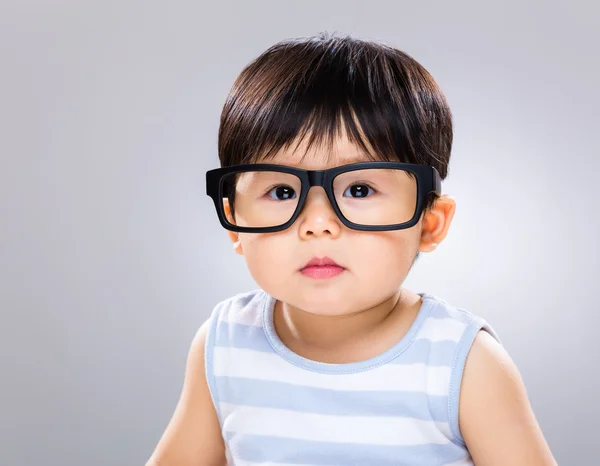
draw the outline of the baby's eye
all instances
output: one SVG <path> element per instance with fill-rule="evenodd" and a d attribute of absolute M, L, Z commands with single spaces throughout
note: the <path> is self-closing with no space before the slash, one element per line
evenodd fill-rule
<path fill-rule="evenodd" d="M 344 191 L 343 196 L 348 197 L 359 198 L 363 198 L 373 194 L 375 192 L 372 188 L 365 184 L 357 184 L 349 187 Z"/>
<path fill-rule="evenodd" d="M 273 199 L 279 201 L 293 199 L 297 196 L 294 189 L 288 186 L 277 186 L 270 190 L 266 195 Z"/>

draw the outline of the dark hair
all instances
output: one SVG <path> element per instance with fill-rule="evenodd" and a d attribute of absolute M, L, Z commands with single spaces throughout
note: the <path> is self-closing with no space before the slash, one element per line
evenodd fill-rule
<path fill-rule="evenodd" d="M 453 135 L 451 111 L 440 88 L 424 67 L 406 53 L 385 44 L 349 37 L 337 37 L 323 33 L 313 37 L 286 40 L 275 44 L 246 66 L 236 80 L 228 96 L 221 115 L 218 145 L 219 159 L 223 167 L 267 160 L 280 150 L 308 138 L 307 149 L 316 143 L 331 146 L 341 130 L 345 131 L 350 141 L 374 160 L 397 161 L 430 165 L 437 169 L 443 180 L 447 175 Z M 430 208 L 436 195 L 428 199 L 425 208 Z"/>

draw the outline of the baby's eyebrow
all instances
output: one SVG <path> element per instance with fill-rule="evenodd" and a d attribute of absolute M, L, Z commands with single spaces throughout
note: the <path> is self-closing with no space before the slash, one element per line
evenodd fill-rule
<path fill-rule="evenodd" d="M 339 162 L 338 165 L 343 165 L 363 162 L 374 161 L 373 157 L 368 155 L 369 154 L 361 153 L 345 159 L 336 160 L 336 162 Z"/>

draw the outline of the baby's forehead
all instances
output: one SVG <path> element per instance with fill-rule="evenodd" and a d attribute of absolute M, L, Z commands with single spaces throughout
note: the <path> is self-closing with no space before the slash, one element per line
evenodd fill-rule
<path fill-rule="evenodd" d="M 319 170 L 354 163 L 372 161 L 374 158 L 359 147 L 345 139 L 339 139 L 334 141 L 330 145 L 324 144 L 314 144 L 309 148 L 306 143 L 298 145 L 294 145 L 280 150 L 267 159 L 259 159 L 258 163 L 270 163 L 295 167 L 311 170 Z"/>

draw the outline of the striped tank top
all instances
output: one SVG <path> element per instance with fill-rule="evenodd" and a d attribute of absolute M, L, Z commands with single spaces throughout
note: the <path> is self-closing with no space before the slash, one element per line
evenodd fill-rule
<path fill-rule="evenodd" d="M 344 466 L 359 465 L 387 466 L 392 465 L 429 466 L 444 465 L 461 466 L 474 465 L 459 429 L 458 406 L 461 380 L 468 352 L 478 332 L 482 329 L 499 338 L 484 320 L 433 295 L 421 292 L 421 307 L 407 334 L 390 349 L 370 359 L 358 363 L 328 364 L 303 358 L 286 347 L 274 330 L 273 311 L 276 300 L 260 289 L 229 298 L 216 306 L 211 316 L 206 340 L 205 359 L 207 381 L 225 442 L 228 465 L 240 466 L 263 465 L 277 466 L 326 465 Z"/>

